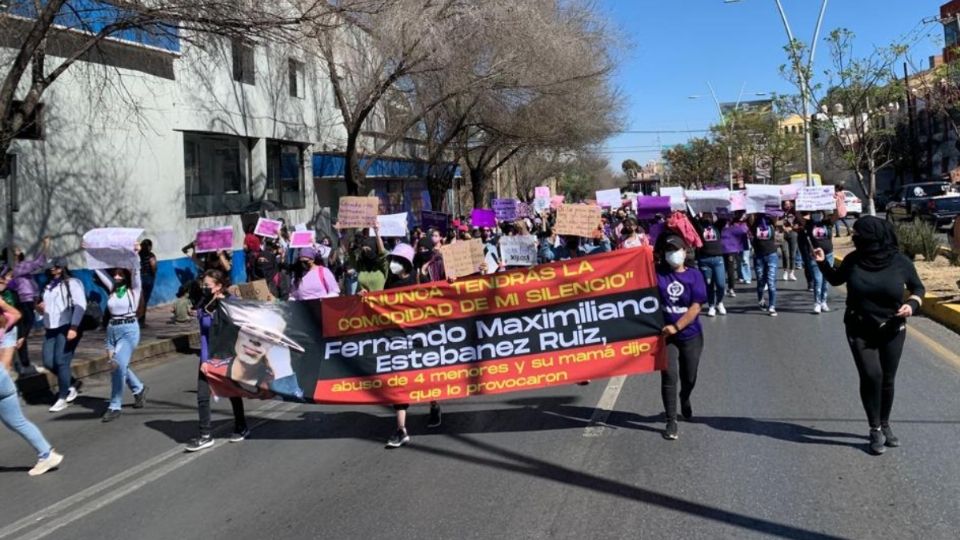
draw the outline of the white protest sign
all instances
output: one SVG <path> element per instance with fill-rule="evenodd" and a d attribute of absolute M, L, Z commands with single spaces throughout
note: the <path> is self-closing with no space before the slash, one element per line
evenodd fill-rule
<path fill-rule="evenodd" d="M 746 187 L 746 200 L 745 209 L 747 213 L 765 213 L 768 206 L 774 206 L 779 207 L 781 203 L 781 186 L 777 185 L 770 185 L 748 184 Z"/>
<path fill-rule="evenodd" d="M 378 215 L 376 219 L 380 230 L 380 236 L 385 238 L 390 237 L 406 237 L 408 230 L 408 216 L 406 211 L 401 213 L 385 215 Z M 369 236 L 374 237 L 376 232 L 371 229 Z"/>
<path fill-rule="evenodd" d="M 505 236 L 500 239 L 500 248 L 501 258 L 505 266 L 534 266 L 537 262 L 537 241 L 535 236 L 531 235 L 516 235 L 514 236 Z"/>
<path fill-rule="evenodd" d="M 614 189 L 600 190 L 596 191 L 596 200 L 598 205 L 602 207 L 608 207 L 613 209 L 617 209 L 621 207 L 622 201 L 621 192 L 619 188 Z"/>
<path fill-rule="evenodd" d="M 685 210 L 686 206 L 686 202 L 684 194 L 684 188 L 677 186 L 675 187 L 661 187 L 659 195 L 661 196 L 670 197 L 671 210 Z"/>
<path fill-rule="evenodd" d="M 550 209 L 551 205 L 551 199 L 548 197 L 538 197 L 534 199 L 533 207 L 536 213 L 540 213 Z"/>
<path fill-rule="evenodd" d="M 91 269 L 122 268 L 132 269 L 139 268 L 140 262 L 139 256 L 134 249 L 137 240 L 143 233 L 143 229 L 125 228 L 103 228 L 90 230 L 82 237 L 83 245 L 86 252 L 87 267 Z"/>
<path fill-rule="evenodd" d="M 699 213 L 708 212 L 713 213 L 718 211 L 718 209 L 729 209 L 730 205 L 730 191 L 727 189 L 719 190 L 689 190 L 685 191 L 687 203 L 693 211 Z"/>
<path fill-rule="evenodd" d="M 835 191 L 833 186 L 814 186 L 799 188 L 796 206 L 798 211 L 818 211 L 827 210 L 831 211 L 836 209 Z"/>
<path fill-rule="evenodd" d="M 781 185 L 781 197 L 784 201 L 797 199 L 799 189 L 804 185 L 794 183 L 794 184 Z"/>

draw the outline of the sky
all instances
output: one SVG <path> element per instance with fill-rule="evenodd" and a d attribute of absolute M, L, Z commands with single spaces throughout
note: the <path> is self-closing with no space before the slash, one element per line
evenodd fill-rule
<path fill-rule="evenodd" d="M 617 52 L 614 82 L 626 100 L 623 131 L 649 131 L 654 133 L 622 133 L 608 140 L 603 150 L 613 170 L 619 171 L 621 161 L 631 158 L 642 164 L 659 157 L 659 145 L 670 146 L 705 133 L 669 133 L 679 131 L 704 130 L 718 121 L 718 113 L 707 83 L 711 83 L 720 102 L 736 102 L 743 88 L 743 100 L 764 99 L 756 93 L 795 93 L 789 82 L 780 75 L 779 67 L 786 62 L 786 33 L 774 0 L 743 0 L 725 5 L 724 0 L 599 0 L 599 6 L 626 44 Z M 921 21 L 939 14 L 940 0 L 829 0 L 816 56 L 816 72 L 821 74 L 831 64 L 824 38 L 833 28 L 847 28 L 855 34 L 855 52 L 866 56 L 875 48 L 906 40 L 912 45 L 909 52 L 910 71 L 926 69 L 929 56 L 941 53 L 943 26 Z M 820 0 L 782 0 L 794 36 L 808 44 L 813 36 L 820 5 Z"/>

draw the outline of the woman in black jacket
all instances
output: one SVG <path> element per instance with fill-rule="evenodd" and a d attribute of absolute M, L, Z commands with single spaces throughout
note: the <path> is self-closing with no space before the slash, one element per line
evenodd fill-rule
<path fill-rule="evenodd" d="M 898 250 L 896 235 L 892 224 L 875 217 L 867 216 L 858 220 L 853 226 L 853 240 L 856 250 L 848 255 L 836 270 L 827 262 L 824 251 L 818 248 L 813 251 L 813 256 L 825 278 L 834 286 L 847 285 L 847 308 L 844 319 L 847 337 L 860 376 L 860 394 L 870 427 L 870 451 L 878 455 L 884 453 L 886 447 L 899 447 L 899 441 L 890 428 L 889 422 L 894 396 L 894 382 L 906 335 L 906 319 L 919 310 L 925 290 L 912 262 Z M 904 302 L 904 289 L 909 290 L 910 297 Z"/>

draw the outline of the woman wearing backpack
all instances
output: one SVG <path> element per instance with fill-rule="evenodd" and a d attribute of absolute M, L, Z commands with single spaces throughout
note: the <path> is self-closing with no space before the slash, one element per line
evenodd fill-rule
<path fill-rule="evenodd" d="M 37 306 L 38 311 L 44 314 L 43 322 L 46 329 L 42 352 L 44 366 L 58 376 L 58 399 L 49 410 L 53 412 L 63 411 L 75 400 L 78 394 L 71 370 L 71 365 L 75 350 L 82 336 L 81 324 L 87 304 L 84 287 L 80 281 L 70 276 L 65 260 L 57 257 L 52 263 L 47 272 L 49 280 L 43 289 L 41 302 Z"/>
<path fill-rule="evenodd" d="M 340 296 L 340 290 L 336 279 L 331 271 L 324 266 L 317 264 L 316 260 L 318 256 L 317 250 L 312 247 L 300 248 L 298 262 L 295 268 L 292 283 L 291 301 L 302 301 Z"/>

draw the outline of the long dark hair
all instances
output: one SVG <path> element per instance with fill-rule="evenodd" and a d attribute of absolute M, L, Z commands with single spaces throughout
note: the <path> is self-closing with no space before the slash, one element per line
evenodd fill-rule
<path fill-rule="evenodd" d="M 132 275 L 130 270 L 125 268 L 115 268 L 110 270 L 110 274 L 111 278 L 119 272 L 123 277 L 122 285 L 129 287 L 133 286 L 132 285 Z"/>
<path fill-rule="evenodd" d="M 218 284 L 225 289 L 229 286 L 229 279 L 223 271 L 216 269 L 209 269 L 204 272 L 201 279 L 210 278 Z"/>

